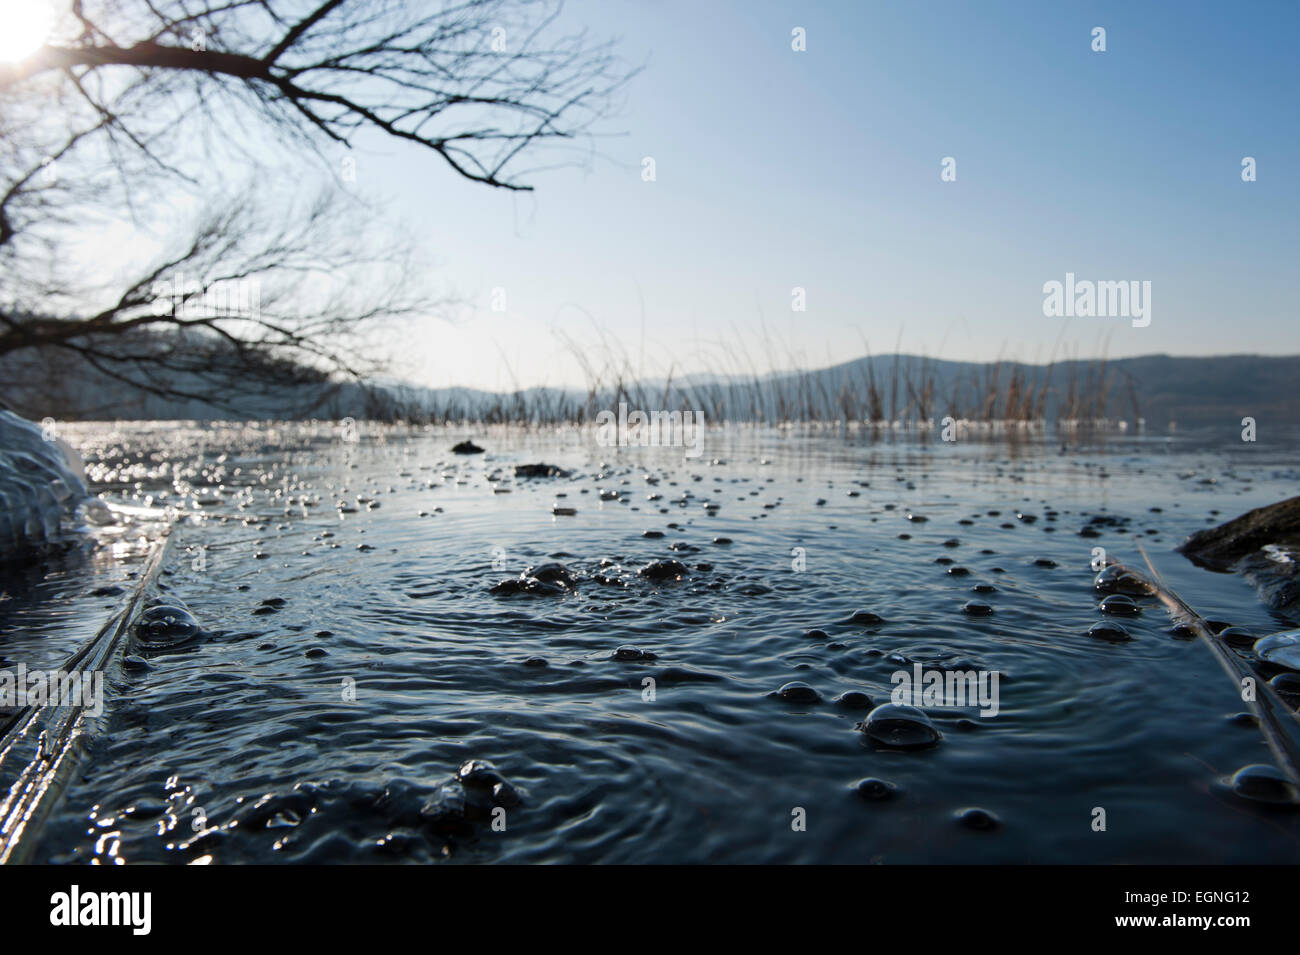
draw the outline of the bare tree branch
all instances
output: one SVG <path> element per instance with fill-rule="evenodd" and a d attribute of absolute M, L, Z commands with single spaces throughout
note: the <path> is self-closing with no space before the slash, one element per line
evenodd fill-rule
<path fill-rule="evenodd" d="M 560 28 L 561 3 L 544 0 L 74 0 L 55 40 L 21 63 L 0 68 L 0 378 L 21 353 L 63 354 L 77 367 L 153 395 L 220 400 L 225 389 L 371 375 L 378 367 L 368 347 L 385 321 L 423 314 L 436 306 L 402 234 L 332 182 L 307 200 L 311 177 L 294 168 L 292 185 L 261 168 L 270 144 L 310 155 L 380 134 L 433 155 L 463 179 L 505 190 L 530 190 L 524 158 L 588 133 L 630 75 L 617 72 L 611 46 Z M 88 233 L 130 226 L 143 247 L 171 235 L 151 262 L 134 261 L 110 283 L 91 281 L 78 244 Z M 235 164 L 246 170 L 234 198 L 225 173 Z M 224 165 L 209 158 L 217 150 L 244 158 Z M 208 213 L 181 216 L 203 201 Z M 244 290 L 233 301 L 223 288 Z"/>

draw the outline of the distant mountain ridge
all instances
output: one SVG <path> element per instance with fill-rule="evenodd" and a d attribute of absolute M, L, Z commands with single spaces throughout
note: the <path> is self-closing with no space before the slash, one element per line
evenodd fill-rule
<path fill-rule="evenodd" d="M 1259 421 L 1300 421 L 1300 356 L 1233 355 L 1210 357 L 1145 356 L 1125 359 L 1063 361 L 1047 366 L 1013 362 L 979 363 L 892 354 L 862 357 L 826 368 L 742 376 L 705 372 L 663 380 L 594 382 L 586 388 L 531 388 L 505 394 L 454 386 L 432 388 L 400 383 L 318 382 L 225 395 L 219 403 L 169 399 L 140 392 L 62 356 L 57 374 L 31 358 L 0 362 L 0 400 L 29 419 L 163 419 L 374 418 L 425 421 L 548 422 L 592 419 L 600 409 L 616 409 L 620 401 L 644 410 L 680 408 L 702 411 L 707 421 L 938 420 L 945 416 L 980 419 L 1145 419 L 1147 429 L 1165 430 L 1171 421 L 1187 425 L 1222 424 L 1249 416 Z"/>

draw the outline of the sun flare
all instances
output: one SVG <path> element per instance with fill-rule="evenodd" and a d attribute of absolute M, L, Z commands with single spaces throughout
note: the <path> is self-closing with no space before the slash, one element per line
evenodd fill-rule
<path fill-rule="evenodd" d="M 49 0 L 0 0 L 0 63 L 17 63 L 29 57 L 45 44 L 54 25 L 54 11 Z"/>

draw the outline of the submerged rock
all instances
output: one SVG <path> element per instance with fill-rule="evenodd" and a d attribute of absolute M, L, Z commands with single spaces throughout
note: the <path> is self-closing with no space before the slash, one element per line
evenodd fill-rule
<path fill-rule="evenodd" d="M 484 453 L 485 449 L 475 444 L 471 441 L 466 440 L 458 443 L 452 447 L 451 451 L 455 454 L 464 455 Z"/>
<path fill-rule="evenodd" d="M 942 737 L 923 711 L 912 706 L 889 703 L 874 708 L 860 727 L 861 731 L 872 740 L 886 747 L 901 749 L 919 749 L 935 745 Z"/>

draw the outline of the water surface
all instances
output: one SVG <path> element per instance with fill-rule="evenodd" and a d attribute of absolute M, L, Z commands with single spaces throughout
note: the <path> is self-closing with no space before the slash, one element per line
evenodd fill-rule
<path fill-rule="evenodd" d="M 112 673 L 85 765 L 40 839 L 36 859 L 57 862 L 920 862 L 1293 863 L 1300 859 L 1297 815 L 1241 800 L 1219 782 L 1245 764 L 1270 760 L 1258 730 L 1231 718 L 1245 707 L 1205 647 L 1174 637 L 1157 602 L 1122 622 L 1134 639 L 1116 644 L 1087 635 L 1100 615 L 1092 586 L 1094 549 L 1139 565 L 1139 540 L 1174 587 L 1201 613 L 1266 634 L 1282 628 L 1241 580 L 1196 569 L 1172 550 L 1189 532 L 1293 493 L 1300 462 L 1292 451 L 1207 437 L 1111 439 L 1062 450 L 1057 441 L 930 443 L 827 431 L 736 429 L 709 432 L 702 458 L 685 459 L 680 449 L 601 448 L 588 433 L 360 428 L 355 443 L 333 425 L 200 426 L 167 424 L 76 428 L 96 490 L 118 501 L 182 509 L 164 581 L 208 630 L 204 639 Z M 44 581 L 15 586 L 0 647 L 7 660 L 56 658 L 99 622 L 113 600 L 90 593 L 134 572 L 141 542 L 116 542 Z M 985 719 L 972 707 L 926 709 L 942 740 L 922 750 L 881 749 L 856 728 L 869 711 L 835 702 L 848 690 L 888 703 L 892 674 L 915 665 L 1000 672 L 1000 712 Z M 452 826 L 430 822 L 439 789 L 468 759 L 491 760 L 520 802 Z M 577 585 L 504 595 L 493 587 L 547 562 L 562 563 Z M 684 564 L 682 579 L 648 579 L 637 571 L 665 558 Z M 513 466 L 544 461 L 570 475 L 516 480 Z M 791 703 L 772 694 L 793 680 L 812 687 L 816 701 Z M 892 799 L 866 799 L 854 787 L 868 777 L 892 784 Z M 997 819 L 992 829 L 964 825 L 957 816 L 975 807 Z M 471 435 L 488 453 L 454 456 L 451 445 Z M 993 610 L 979 617 L 962 610 L 972 600 Z"/>

